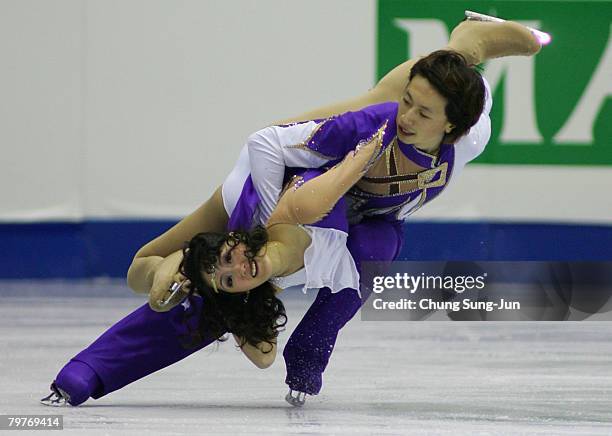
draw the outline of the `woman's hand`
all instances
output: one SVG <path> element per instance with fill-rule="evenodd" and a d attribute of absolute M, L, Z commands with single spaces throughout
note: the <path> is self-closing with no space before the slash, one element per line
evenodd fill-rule
<path fill-rule="evenodd" d="M 183 259 L 183 253 L 181 249 L 164 258 L 156 267 L 149 295 L 149 304 L 152 309 L 156 311 L 168 311 L 180 303 L 189 291 L 189 282 L 186 278 L 179 270 L 180 265 Z M 180 283 L 185 282 L 179 292 L 166 304 L 162 304 L 163 301 L 167 301 L 172 294 L 171 286 L 175 283 Z"/>
<path fill-rule="evenodd" d="M 389 121 L 385 121 L 373 135 L 369 138 L 360 142 L 353 151 L 349 151 L 342 162 L 337 166 L 343 166 L 349 173 L 359 177 L 365 175 L 372 166 L 381 156 L 383 152 L 383 137 Z M 350 181 L 352 181 L 356 183 L 355 179 Z"/>

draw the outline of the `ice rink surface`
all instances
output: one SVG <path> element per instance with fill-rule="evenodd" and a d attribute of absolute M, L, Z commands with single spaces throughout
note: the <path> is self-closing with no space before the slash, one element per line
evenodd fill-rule
<path fill-rule="evenodd" d="M 98 400 L 90 400 L 77 408 L 50 408 L 38 404 L 56 373 L 73 356 L 115 322 L 144 302 L 143 297 L 133 296 L 121 282 L 102 280 L 90 282 L 0 282 L 0 328 L 1 376 L 0 414 L 63 414 L 64 430 L 60 434 L 91 435 L 116 434 L 183 434 L 348 435 L 365 434 L 388 435 L 486 435 L 547 434 L 551 435 L 612 434 L 612 322 L 551 323 L 363 322 L 357 317 L 342 331 L 324 379 L 322 394 L 308 399 L 304 408 L 296 409 L 285 403 L 284 363 L 281 355 L 268 370 L 258 370 L 229 342 L 200 351 L 181 362 Z M 290 323 L 280 338 L 281 347 L 314 296 L 293 292 L 283 295 Z"/>

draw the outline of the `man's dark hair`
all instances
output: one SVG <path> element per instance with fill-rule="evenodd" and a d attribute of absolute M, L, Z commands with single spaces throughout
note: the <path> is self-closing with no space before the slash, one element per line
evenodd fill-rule
<path fill-rule="evenodd" d="M 468 65 L 465 58 L 460 54 L 453 51 L 439 50 L 432 53 L 416 62 L 411 71 L 409 81 L 418 75 L 426 79 L 447 101 L 445 111 L 447 119 L 456 127 L 444 138 L 444 142 L 451 143 L 468 132 L 471 127 L 476 124 L 483 110 L 485 101 L 485 86 L 481 75 L 473 68 Z"/>

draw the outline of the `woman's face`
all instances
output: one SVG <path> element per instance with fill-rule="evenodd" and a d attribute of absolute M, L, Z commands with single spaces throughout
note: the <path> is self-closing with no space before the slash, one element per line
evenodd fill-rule
<path fill-rule="evenodd" d="M 226 241 L 221 248 L 218 261 L 215 265 L 215 271 L 211 274 L 207 273 L 203 273 L 204 281 L 210 286 L 229 293 L 239 293 L 248 291 L 255 288 L 270 279 L 271 275 L 271 267 L 268 257 L 263 255 L 263 250 L 252 259 L 247 258 L 245 254 L 247 248 L 245 244 L 241 242 L 233 246 Z"/>
<path fill-rule="evenodd" d="M 413 144 L 420 149 L 431 152 L 437 149 L 445 135 L 451 131 L 453 127 L 446 117 L 445 109 L 447 102 L 423 76 L 416 75 L 408 84 L 400 101 L 396 120 L 398 140 L 408 144 Z"/>

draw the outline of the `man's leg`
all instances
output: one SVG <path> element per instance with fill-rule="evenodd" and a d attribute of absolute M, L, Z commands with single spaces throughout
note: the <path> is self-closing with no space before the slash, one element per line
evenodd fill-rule
<path fill-rule="evenodd" d="M 321 288 L 315 301 L 292 334 L 283 351 L 287 371 L 286 382 L 292 390 L 314 395 L 318 394 L 322 385 L 322 375 L 329 361 L 339 331 L 355 314 L 361 306 L 362 301 L 356 290 L 348 288 L 334 294 L 327 288 Z M 347 245 L 360 271 L 362 261 L 391 261 L 398 255 L 402 244 L 403 233 L 401 223 L 380 218 L 368 218 L 357 224 L 350 227 Z"/>
<path fill-rule="evenodd" d="M 196 329 L 202 305 L 202 298 L 194 297 L 191 304 L 184 303 L 167 312 L 155 312 L 146 304 L 137 309 L 110 328 L 88 347 L 70 360 L 62 369 L 57 376 L 51 388 L 59 394 L 70 404 L 74 406 L 81 404 L 90 397 L 97 399 L 126 385 L 174 363 L 213 342 L 216 338 L 206 337 L 195 347 L 187 347 L 183 344 L 188 340 L 190 332 Z M 44 404 L 53 405 L 54 398 L 49 398 Z M 191 315 L 185 324 L 184 320 L 187 315 Z"/>

